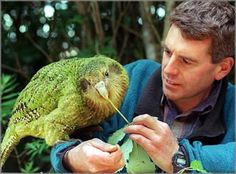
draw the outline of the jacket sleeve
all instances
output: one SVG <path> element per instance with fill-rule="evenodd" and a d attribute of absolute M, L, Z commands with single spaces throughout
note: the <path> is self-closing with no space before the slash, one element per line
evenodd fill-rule
<path fill-rule="evenodd" d="M 160 64 L 154 61 L 148 60 L 146 60 L 142 59 L 144 60 L 139 60 L 129 64 L 125 65 L 125 68 L 128 74 L 129 78 L 129 87 L 124 99 L 120 108 L 121 112 L 125 115 L 130 122 L 133 118 L 134 113 L 137 102 L 139 98 L 140 94 L 148 79 L 155 70 L 160 67 Z M 64 167 L 62 160 L 64 155 L 66 151 L 72 148 L 76 145 L 77 145 L 75 141 L 67 141 L 69 142 L 60 143 L 56 145 L 52 148 L 50 158 L 52 166 L 56 172 L 61 173 L 66 173 L 70 172 L 69 170 Z M 126 124 L 122 118 L 117 114 L 114 114 L 111 119 L 102 123 L 101 126 L 102 127 L 104 131 L 95 133 L 94 137 L 99 138 L 104 141 L 106 142 L 108 138 L 112 133 L 121 128 Z"/>
<path fill-rule="evenodd" d="M 236 169 L 235 164 L 235 154 L 236 154 L 235 150 L 236 146 L 235 139 L 235 102 L 234 97 L 235 93 L 234 92 L 235 88 L 233 84 L 229 84 L 227 90 L 225 98 L 224 115 L 226 127 L 227 131 L 221 143 L 216 145 L 203 145 L 200 141 L 196 141 L 191 144 L 190 143 L 187 139 L 182 140 L 180 143 L 184 146 L 187 151 L 189 155 L 190 161 L 197 160 L 201 161 L 203 168 L 209 172 L 231 173 L 235 173 Z"/>
<path fill-rule="evenodd" d="M 185 148 L 188 153 L 190 161 L 198 160 L 202 163 L 203 167 L 207 172 L 216 173 L 220 172 L 221 173 L 234 173 L 235 171 L 235 142 L 230 142 L 225 144 L 211 145 L 202 145 L 202 143 L 198 141 L 193 142 L 193 144 L 190 144 L 188 140 L 186 139 L 185 139 L 181 141 L 181 143 Z"/>
<path fill-rule="evenodd" d="M 67 173 L 71 172 L 70 170 L 66 168 L 63 164 L 63 158 L 66 152 L 80 143 L 80 141 L 78 140 L 70 140 L 70 141 L 58 143 L 55 145 L 53 147 L 51 151 L 50 156 L 52 166 L 55 171 L 55 172 L 60 173 Z"/>

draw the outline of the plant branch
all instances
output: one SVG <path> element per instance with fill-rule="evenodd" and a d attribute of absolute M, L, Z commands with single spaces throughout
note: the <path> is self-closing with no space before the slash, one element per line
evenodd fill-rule
<path fill-rule="evenodd" d="M 32 43 L 34 47 L 38 49 L 47 59 L 50 63 L 54 61 L 53 60 L 46 52 L 46 51 L 43 50 L 40 45 L 35 42 L 29 34 L 26 34 L 26 38 Z"/>
<path fill-rule="evenodd" d="M 120 22 L 120 27 L 121 27 L 132 34 L 136 36 L 135 37 L 142 39 L 142 36 L 141 38 L 140 33 L 132 29 L 121 23 Z M 105 17 L 103 18 L 111 21 L 111 20 L 113 20 L 108 17 Z"/>
<path fill-rule="evenodd" d="M 17 162 L 18 166 L 21 166 L 21 162 L 19 156 L 20 158 L 20 156 L 16 148 L 14 148 L 14 153 L 15 151 L 16 157 L 15 155 Z"/>
<path fill-rule="evenodd" d="M 129 34 L 127 33 L 125 33 L 124 41 L 123 42 L 121 50 L 118 52 L 120 52 L 118 57 L 120 58 L 118 59 L 121 59 L 123 55 L 128 42 Z"/>
<path fill-rule="evenodd" d="M 25 72 L 20 69 L 16 69 L 4 64 L 2 64 L 2 68 L 8 70 L 9 70 L 15 73 L 19 73 L 21 75 L 25 78 L 28 79 L 28 78 L 25 73 Z"/>
<path fill-rule="evenodd" d="M 80 36 L 81 40 L 81 48 L 83 49 L 89 47 L 91 44 L 93 39 L 92 38 L 92 28 L 90 22 L 90 18 L 89 14 L 90 14 L 89 6 L 89 2 L 84 2 L 86 1 L 79 2 L 77 1 L 75 2 L 77 11 L 79 15 L 83 17 L 83 22 L 81 23 L 81 27 L 78 32 Z"/>
<path fill-rule="evenodd" d="M 150 2 L 142 1 L 140 2 L 139 3 L 140 11 L 143 22 L 142 30 L 142 34 L 145 50 L 146 56 L 150 59 L 156 60 L 158 57 L 158 53 L 157 48 L 158 43 L 160 43 L 160 39 L 159 35 L 156 30 L 152 20 L 149 12 L 150 6 Z"/>
<path fill-rule="evenodd" d="M 128 3 L 126 7 L 120 14 L 118 18 L 116 23 L 114 22 L 113 34 L 112 41 L 114 41 L 116 37 L 117 33 L 121 23 L 122 18 L 124 17 L 128 10 L 130 6 L 130 2 L 126 2 Z"/>
<path fill-rule="evenodd" d="M 146 18 L 142 20 L 147 20 L 148 23 L 152 30 L 154 35 L 158 42 L 161 42 L 160 36 L 156 29 L 156 27 L 154 25 L 150 15 L 148 12 L 149 10 L 149 2 L 143 1 L 141 2 L 140 3 L 141 7 L 143 6 L 144 11 L 143 12 L 145 17 Z"/>
<path fill-rule="evenodd" d="M 170 26 L 170 22 L 168 18 L 167 18 L 170 14 L 175 4 L 175 1 L 173 1 L 165 0 L 166 8 L 166 13 L 164 23 L 164 28 L 163 33 L 162 40 L 164 40 L 166 36 Z"/>
<path fill-rule="evenodd" d="M 96 34 L 98 38 L 99 42 L 99 43 L 103 48 L 104 40 L 104 33 L 102 25 L 101 17 L 100 16 L 100 12 L 98 4 L 98 2 L 94 2 L 96 1 L 92 2 L 91 1 L 90 5 L 92 9 L 92 18 L 95 25 Z"/>

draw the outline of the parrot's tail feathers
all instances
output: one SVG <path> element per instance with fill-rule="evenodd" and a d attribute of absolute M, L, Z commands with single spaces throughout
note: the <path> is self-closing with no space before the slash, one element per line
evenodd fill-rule
<path fill-rule="evenodd" d="M 15 146 L 19 143 L 20 139 L 17 135 L 12 135 L 12 133 L 11 129 L 7 129 L 7 130 L 4 137 L 0 147 L 0 167 L 2 168 L 4 164 L 8 158 Z"/>

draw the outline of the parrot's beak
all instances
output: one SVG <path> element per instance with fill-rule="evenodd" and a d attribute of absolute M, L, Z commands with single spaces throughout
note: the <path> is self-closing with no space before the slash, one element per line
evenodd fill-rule
<path fill-rule="evenodd" d="M 98 82 L 95 86 L 95 87 L 98 92 L 103 98 L 108 99 L 108 92 L 106 88 L 105 83 L 104 81 L 102 81 Z"/>

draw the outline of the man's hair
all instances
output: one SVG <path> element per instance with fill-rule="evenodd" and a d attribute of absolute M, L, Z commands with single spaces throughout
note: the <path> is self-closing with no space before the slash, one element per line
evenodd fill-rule
<path fill-rule="evenodd" d="M 226 57 L 233 57 L 234 59 L 235 53 L 234 51 L 235 47 L 235 38 L 234 40 L 235 32 L 235 11 L 234 7 L 229 2 L 225 1 L 208 1 L 204 0 L 200 1 L 192 0 L 188 0 L 183 2 L 174 9 L 170 16 L 170 20 L 171 24 L 175 24 L 181 31 L 181 33 L 185 38 L 197 40 L 201 40 L 209 38 L 211 39 L 211 44 L 209 52 L 212 57 L 212 63 L 217 63 L 222 59 Z"/>

